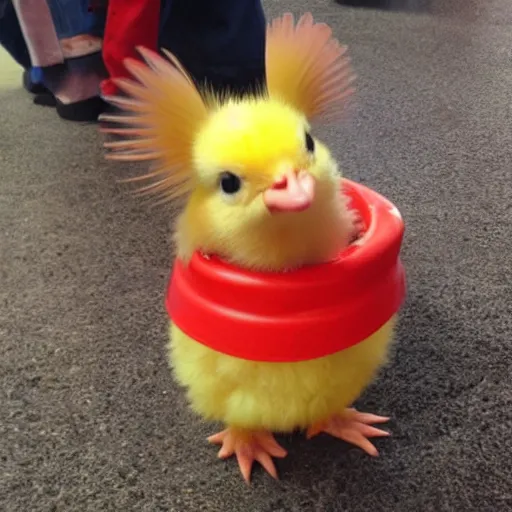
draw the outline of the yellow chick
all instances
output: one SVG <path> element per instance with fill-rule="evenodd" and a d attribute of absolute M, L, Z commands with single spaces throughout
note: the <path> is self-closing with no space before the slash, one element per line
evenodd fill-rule
<path fill-rule="evenodd" d="M 218 256 L 242 268 L 280 272 L 329 260 L 350 243 L 356 229 L 356 219 L 339 193 L 341 176 L 328 149 L 312 135 L 310 122 L 343 112 L 345 99 L 350 93 L 353 76 L 345 48 L 339 45 L 326 25 L 314 22 L 310 14 L 304 15 L 296 25 L 291 14 L 274 21 L 268 28 L 266 58 L 267 88 L 244 97 L 222 96 L 196 86 L 173 55 L 167 54 L 171 62 L 146 50 L 139 49 L 148 66 L 131 60 L 125 64 L 138 81 L 118 80 L 118 84 L 130 97 L 109 98 L 113 103 L 133 113 L 127 116 L 103 116 L 103 120 L 129 125 L 103 130 L 124 136 L 124 140 L 106 143 L 112 159 L 156 161 L 154 171 L 143 177 L 154 180 L 142 191 L 162 194 L 166 198 L 186 197 L 186 204 L 176 226 L 177 255 L 186 265 L 195 251 Z M 386 422 L 388 418 L 356 411 L 351 407 L 385 361 L 394 326 L 394 318 L 365 340 L 336 354 L 312 360 L 290 363 L 270 363 L 245 360 L 219 353 L 190 338 L 175 325 L 170 325 L 170 361 L 178 382 L 187 389 L 191 407 L 205 419 L 224 423 L 226 429 L 208 439 L 221 446 L 219 458 L 236 456 L 244 479 L 249 482 L 253 461 L 257 461 L 273 476 L 278 478 L 273 458 L 287 455 L 271 433 L 306 429 L 309 437 L 324 432 L 356 445 L 372 455 L 378 454 L 369 438 L 389 435 L 371 424 Z"/>

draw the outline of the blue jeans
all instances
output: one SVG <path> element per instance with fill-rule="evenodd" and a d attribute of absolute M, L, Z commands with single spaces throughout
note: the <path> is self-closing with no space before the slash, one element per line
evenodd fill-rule
<path fill-rule="evenodd" d="M 55 27 L 56 32 L 59 39 L 68 38 L 82 34 L 89 34 L 101 37 L 104 31 L 105 17 L 95 12 L 88 12 L 89 0 L 47 0 L 48 5 L 51 12 Z"/>

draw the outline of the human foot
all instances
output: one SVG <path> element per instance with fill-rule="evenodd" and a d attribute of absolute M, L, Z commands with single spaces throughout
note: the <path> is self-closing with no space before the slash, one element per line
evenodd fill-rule
<path fill-rule="evenodd" d="M 367 413 L 363 413 L 353 409 L 346 409 L 344 413 L 333 416 L 326 421 L 320 422 L 310 427 L 307 432 L 307 437 L 309 439 L 323 432 L 343 440 L 359 447 L 372 456 L 377 456 L 378 452 L 374 445 L 369 441 L 369 438 L 390 436 L 389 432 L 375 428 L 370 424 L 378 424 L 387 422 L 390 418 Z"/>
<path fill-rule="evenodd" d="M 208 438 L 208 442 L 222 446 L 218 454 L 218 458 L 225 459 L 235 455 L 237 458 L 240 469 L 244 479 L 248 484 L 250 481 L 252 466 L 254 461 L 258 461 L 271 476 L 276 479 L 278 478 L 277 473 L 272 457 L 282 458 L 286 456 L 287 452 L 279 445 L 272 434 L 266 431 L 253 431 L 242 429 L 236 429 L 230 427 L 223 431 Z"/>

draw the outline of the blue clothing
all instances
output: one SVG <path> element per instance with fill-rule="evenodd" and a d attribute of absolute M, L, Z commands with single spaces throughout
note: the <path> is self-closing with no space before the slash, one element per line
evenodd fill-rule
<path fill-rule="evenodd" d="M 261 0 L 180 0 L 161 0 L 159 45 L 174 53 L 199 83 L 207 82 L 215 88 L 223 90 L 227 87 L 236 92 L 243 92 L 263 83 L 265 75 L 265 32 L 266 24 Z M 58 38 L 67 38 L 86 33 L 102 37 L 104 31 L 106 15 L 105 9 L 89 10 L 90 0 L 47 0 Z M 22 34 L 14 8 L 9 0 L 0 0 L 0 42 L 14 58 L 26 69 L 30 68 L 30 56 Z M 39 82 L 42 72 L 38 68 L 31 71 L 32 81 Z"/>
<path fill-rule="evenodd" d="M 52 15 L 57 35 L 59 39 L 68 38 L 82 34 L 89 34 L 101 37 L 103 34 L 105 18 L 100 11 L 90 11 L 89 6 L 90 0 L 47 0 L 48 6 Z"/>
<path fill-rule="evenodd" d="M 33 84 L 38 84 L 43 82 L 43 72 L 42 68 L 38 67 L 32 67 L 30 70 L 30 79 Z"/>
<path fill-rule="evenodd" d="M 55 30 L 59 39 L 67 38 L 86 33 L 102 37 L 106 20 L 103 12 L 89 12 L 89 0 L 47 0 L 54 24 Z M 29 79 L 25 86 L 30 89 L 34 85 L 43 83 L 44 70 L 37 67 L 31 67 L 31 61 L 29 51 L 22 32 L 12 1 L 8 0 L 0 0 L 0 43 L 12 57 L 16 61 L 26 70 L 30 70 Z"/>

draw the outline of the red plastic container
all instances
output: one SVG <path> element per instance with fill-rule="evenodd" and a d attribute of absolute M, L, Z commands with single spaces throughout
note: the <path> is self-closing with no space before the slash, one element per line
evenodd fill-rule
<path fill-rule="evenodd" d="M 399 255 L 404 229 L 404 223 L 396 207 L 385 198 L 365 186 L 344 179 L 343 189 L 351 199 L 351 207 L 359 210 L 365 226 L 364 234 L 358 241 L 347 248 L 334 261 L 285 273 L 264 273 L 243 271 L 216 258 L 195 253 L 188 266 L 176 260 L 166 299 L 168 313 L 175 325 L 195 340 L 219 352 L 247 360 L 274 362 L 296 362 L 330 355 L 361 342 L 377 330 L 397 313 L 405 297 L 405 274 Z"/>

